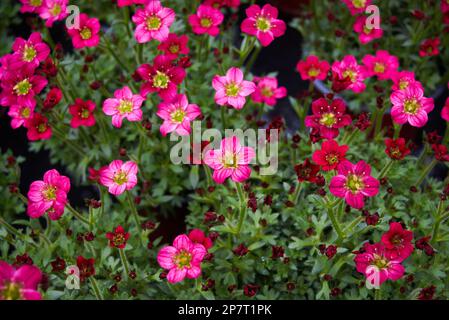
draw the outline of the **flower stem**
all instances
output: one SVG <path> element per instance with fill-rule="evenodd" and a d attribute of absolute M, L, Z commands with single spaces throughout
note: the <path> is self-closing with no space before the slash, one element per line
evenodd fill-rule
<path fill-rule="evenodd" d="M 443 201 L 440 201 L 438 205 L 437 212 L 435 217 L 435 221 L 433 227 L 431 239 L 431 244 L 435 244 L 438 234 L 440 225 L 443 220 L 444 216 L 445 215 L 441 215 L 441 212 L 443 208 Z"/>
<path fill-rule="evenodd" d="M 227 107 L 222 106 L 221 109 L 221 118 L 223 130 L 223 132 L 226 128 L 226 110 L 225 108 Z"/>
<path fill-rule="evenodd" d="M 419 178 L 417 180 L 414 186 L 418 187 L 424 180 L 431 171 L 436 165 L 439 162 L 435 159 L 433 159 L 429 164 L 423 171 Z"/>
<path fill-rule="evenodd" d="M 298 202 L 302 188 L 302 183 L 299 182 L 295 190 L 293 198 L 293 203 L 296 205 Z"/>
<path fill-rule="evenodd" d="M 207 181 L 207 185 L 210 186 L 212 186 L 212 178 L 211 171 L 209 167 L 210 166 L 204 165 L 203 167 L 204 169 Z"/>
<path fill-rule="evenodd" d="M 247 206 L 246 208 L 245 198 L 242 187 L 240 183 L 235 183 L 236 189 L 237 187 L 237 192 L 240 204 L 240 208 L 239 219 L 236 232 L 237 236 L 239 235 L 245 219 L 246 218 Z"/>
<path fill-rule="evenodd" d="M 104 300 L 104 298 L 98 286 L 98 284 L 95 278 L 94 277 L 90 277 L 89 279 L 93 290 L 97 300 Z"/>
<path fill-rule="evenodd" d="M 135 221 L 137 227 L 140 233 L 141 233 L 141 226 L 137 210 L 130 191 L 126 191 L 126 195 L 127 197 L 128 203 L 131 209 L 131 212 Z"/>
<path fill-rule="evenodd" d="M 337 218 L 336 218 L 334 210 L 335 210 L 343 199 L 338 199 L 333 206 L 328 207 L 328 215 L 335 230 L 338 236 L 339 240 L 343 240 L 345 237 L 345 235 L 339 223 Z"/>
<path fill-rule="evenodd" d="M 374 295 L 374 299 L 377 300 L 382 300 L 382 296 L 380 288 L 379 289 L 375 289 Z"/>
<path fill-rule="evenodd" d="M 69 204 L 66 204 L 66 208 L 79 220 L 87 225 L 89 225 L 89 220 L 84 217 Z"/>
<path fill-rule="evenodd" d="M 382 169 L 378 176 L 379 179 L 384 178 L 387 173 L 388 173 L 392 166 L 394 162 L 392 159 L 389 159 L 389 161 L 387 163 Z"/>
<path fill-rule="evenodd" d="M 126 252 L 125 254 L 124 249 L 119 249 L 120 257 L 123 267 L 127 277 L 129 277 L 129 266 L 128 261 L 126 256 Z"/>

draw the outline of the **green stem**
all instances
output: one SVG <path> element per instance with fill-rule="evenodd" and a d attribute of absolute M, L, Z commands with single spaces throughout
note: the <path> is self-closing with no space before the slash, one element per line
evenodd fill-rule
<path fill-rule="evenodd" d="M 298 202 L 302 188 L 302 183 L 298 182 L 298 184 L 295 190 L 293 198 L 293 203 L 296 205 Z"/>
<path fill-rule="evenodd" d="M 374 298 L 376 300 L 382 300 L 382 296 L 381 291 L 380 289 L 375 289 Z"/>
<path fill-rule="evenodd" d="M 120 59 L 114 50 L 113 50 L 109 41 L 106 37 L 104 37 L 105 45 L 106 43 L 106 48 L 108 51 L 116 61 L 126 72 L 130 73 L 130 71 L 127 65 L 120 60 Z"/>
<path fill-rule="evenodd" d="M 129 277 L 129 268 L 128 261 L 126 255 L 124 251 L 124 249 L 119 249 L 120 257 L 123 267 L 127 277 Z"/>
<path fill-rule="evenodd" d="M 137 227 L 140 233 L 142 232 L 141 227 L 140 220 L 138 214 L 132 195 L 130 191 L 126 191 L 126 195 L 127 197 L 128 203 L 131 209 L 131 212 L 135 221 Z"/>
<path fill-rule="evenodd" d="M 95 278 L 94 277 L 90 277 L 89 279 L 93 290 L 97 300 L 104 300 L 104 298 L 98 286 L 98 284 Z"/>
<path fill-rule="evenodd" d="M 426 177 L 430 172 L 436 165 L 439 162 L 435 159 L 433 159 L 426 168 L 425 168 L 420 176 L 414 185 L 414 186 L 419 187 Z"/>
<path fill-rule="evenodd" d="M 67 204 L 66 207 L 76 218 L 87 225 L 89 225 L 89 220 L 84 217 L 69 204 Z"/>
<path fill-rule="evenodd" d="M 437 212 L 435 218 L 435 220 L 432 232 L 431 240 L 431 244 L 435 244 L 437 239 L 438 234 L 440 225 L 442 221 L 442 217 L 441 213 L 443 206 L 443 201 L 440 201 L 438 205 Z"/>
<path fill-rule="evenodd" d="M 343 199 L 339 199 L 335 204 L 335 205 L 329 207 L 328 210 L 328 215 L 335 230 L 338 236 L 339 240 L 343 240 L 345 237 L 345 235 L 335 215 L 334 209 L 337 208 L 341 201 L 343 201 Z"/>
<path fill-rule="evenodd" d="M 235 183 L 236 189 L 237 187 L 237 192 L 240 204 L 239 220 L 238 223 L 236 232 L 237 236 L 239 235 L 245 219 L 246 217 L 247 207 L 246 205 L 244 193 L 242 187 L 240 183 Z"/>
<path fill-rule="evenodd" d="M 222 123 L 223 131 L 226 129 L 226 108 L 227 107 L 223 106 L 221 108 L 221 119 Z"/>
<path fill-rule="evenodd" d="M 392 159 L 389 159 L 389 161 L 387 163 L 382 169 L 378 176 L 379 180 L 380 179 L 386 176 L 387 172 L 388 173 L 392 166 L 394 162 Z"/>
<path fill-rule="evenodd" d="M 14 227 L 7 222 L 1 217 L 0 218 L 0 225 L 3 225 L 7 231 L 11 234 L 16 236 L 17 237 L 21 239 L 24 239 L 24 235 L 21 233 Z"/>
<path fill-rule="evenodd" d="M 212 176 L 211 171 L 209 167 L 210 166 L 204 165 L 203 167 L 205 172 L 207 184 L 208 186 L 212 186 Z"/>

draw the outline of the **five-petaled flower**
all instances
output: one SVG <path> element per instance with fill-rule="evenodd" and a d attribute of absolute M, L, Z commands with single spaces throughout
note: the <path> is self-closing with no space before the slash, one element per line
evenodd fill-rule
<path fill-rule="evenodd" d="M 304 60 L 299 61 L 296 67 L 301 76 L 302 80 L 312 80 L 310 81 L 319 80 L 324 81 L 327 77 L 330 67 L 329 63 L 325 60 L 320 61 L 318 57 L 313 55 L 310 55 Z"/>
<path fill-rule="evenodd" d="M 0 300 L 41 300 L 42 298 L 41 294 L 38 290 L 38 286 L 42 278 L 42 273 L 40 269 L 32 265 L 25 265 L 15 268 L 4 261 L 0 261 Z"/>
<path fill-rule="evenodd" d="M 109 246 L 121 249 L 125 248 L 128 240 L 130 236 L 130 234 L 124 230 L 124 228 L 120 225 L 118 226 L 117 226 L 113 232 L 108 232 L 106 233 L 106 237 L 109 241 Z"/>
<path fill-rule="evenodd" d="M 73 45 L 75 49 L 78 49 L 86 47 L 95 47 L 99 44 L 100 40 L 99 34 L 100 28 L 100 21 L 96 18 L 89 18 L 88 14 L 81 13 L 79 16 L 79 26 L 74 26 L 67 29 L 68 34 L 71 36 Z"/>
<path fill-rule="evenodd" d="M 343 161 L 346 160 L 345 156 L 347 151 L 349 150 L 349 146 L 345 145 L 340 145 L 334 140 L 327 140 L 323 142 L 320 150 L 315 151 L 312 156 L 312 160 L 321 167 L 323 171 L 328 171 L 336 169 L 339 164 Z"/>
<path fill-rule="evenodd" d="M 120 160 L 113 160 L 109 165 L 104 167 L 100 169 L 100 177 L 99 181 L 103 186 L 107 187 L 109 192 L 114 195 L 119 195 L 126 191 L 134 188 L 137 183 L 137 176 L 138 168 L 136 162 L 128 161 L 124 163 Z"/>
<path fill-rule="evenodd" d="M 84 126 L 89 127 L 95 125 L 96 121 L 94 116 L 95 104 L 92 100 L 85 101 L 77 97 L 74 104 L 69 106 L 69 111 L 72 117 L 70 124 L 71 128 L 77 128 L 80 126 Z"/>
<path fill-rule="evenodd" d="M 202 4 L 198 8 L 196 14 L 193 14 L 188 17 L 188 21 L 191 26 L 194 33 L 197 34 L 208 34 L 215 37 L 220 33 L 219 27 L 223 21 L 224 17 L 220 10 L 210 6 Z"/>
<path fill-rule="evenodd" d="M 162 6 L 159 0 L 149 0 L 145 7 L 137 9 L 136 13 L 133 15 L 132 20 L 137 26 L 135 32 L 135 37 L 138 43 L 143 43 L 148 42 L 152 39 L 160 41 L 165 41 L 169 35 L 169 29 L 175 19 L 175 12 L 171 9 Z"/>
<path fill-rule="evenodd" d="M 142 112 L 141 107 L 145 99 L 140 95 L 134 95 L 129 87 L 126 86 L 121 89 L 116 90 L 114 93 L 114 98 L 109 98 L 104 101 L 103 106 L 103 112 L 107 115 L 112 116 L 112 126 L 119 128 L 122 126 L 123 119 L 133 122 L 137 122 L 142 120 Z"/>

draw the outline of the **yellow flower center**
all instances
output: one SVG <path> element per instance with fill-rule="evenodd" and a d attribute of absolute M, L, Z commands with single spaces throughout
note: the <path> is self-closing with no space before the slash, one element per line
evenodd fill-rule
<path fill-rule="evenodd" d="M 389 266 L 389 262 L 380 256 L 376 254 L 374 254 L 374 259 L 372 263 L 373 264 L 378 268 L 381 270 L 387 268 Z"/>
<path fill-rule="evenodd" d="M 343 72 L 343 76 L 344 78 L 348 78 L 350 79 L 353 84 L 356 80 L 357 73 L 353 70 L 352 69 L 348 69 Z"/>
<path fill-rule="evenodd" d="M 190 268 L 191 265 L 192 255 L 188 252 L 184 250 L 183 250 L 174 257 L 174 262 L 179 269 L 181 269 L 185 267 Z"/>
<path fill-rule="evenodd" d="M 87 40 L 91 38 L 92 36 L 92 32 L 90 28 L 86 27 L 85 27 L 81 30 L 80 35 L 83 40 Z"/>
<path fill-rule="evenodd" d="M 47 129 L 47 125 L 44 123 L 40 123 L 36 128 L 39 133 L 44 133 Z"/>
<path fill-rule="evenodd" d="M 36 57 L 37 53 L 37 52 L 33 46 L 31 46 L 25 45 L 25 47 L 23 51 L 23 56 L 22 56 L 24 61 L 29 62 L 30 62 Z"/>
<path fill-rule="evenodd" d="M 225 87 L 226 91 L 226 95 L 229 97 L 234 97 L 238 96 L 239 92 L 240 92 L 240 88 L 239 87 L 236 83 L 233 82 L 228 84 Z"/>
<path fill-rule="evenodd" d="M 346 183 L 346 188 L 350 190 L 353 194 L 355 194 L 361 190 L 364 189 L 365 186 L 361 178 L 362 177 L 360 177 L 356 175 L 350 175 Z"/>
<path fill-rule="evenodd" d="M 209 18 L 202 18 L 200 21 L 200 25 L 205 28 L 209 28 L 212 24 L 212 20 Z"/>
<path fill-rule="evenodd" d="M 319 75 L 320 71 L 321 70 L 312 67 L 312 69 L 311 67 L 308 71 L 308 75 L 311 77 L 317 77 Z"/>
<path fill-rule="evenodd" d="M 125 239 L 124 235 L 121 233 L 114 235 L 113 240 L 114 245 L 116 246 L 120 246 L 124 244 L 126 240 Z"/>
<path fill-rule="evenodd" d="M 34 7 L 38 7 L 42 5 L 42 0 L 30 0 L 29 4 Z"/>
<path fill-rule="evenodd" d="M 328 127 L 332 127 L 336 122 L 337 121 L 334 113 L 327 113 L 323 114 L 319 122 L 320 122 L 320 124 Z"/>
<path fill-rule="evenodd" d="M 385 71 L 385 65 L 382 63 L 375 63 L 374 70 L 377 73 L 384 73 Z"/>
<path fill-rule="evenodd" d="M 402 91 L 403 90 L 407 88 L 409 84 L 409 82 L 405 80 L 401 80 L 399 83 L 399 87 Z"/>
<path fill-rule="evenodd" d="M 273 92 L 272 89 L 266 86 L 261 89 L 261 94 L 265 97 L 269 98 L 273 96 Z"/>
<path fill-rule="evenodd" d="M 366 4 L 366 0 L 352 0 L 352 3 L 354 7 L 358 9 L 363 8 L 364 8 Z"/>
<path fill-rule="evenodd" d="M 18 95 L 27 95 L 31 89 L 32 86 L 28 79 L 24 79 L 16 84 L 13 88 L 13 89 L 17 96 Z"/>
<path fill-rule="evenodd" d="M 127 182 L 128 180 L 126 173 L 122 171 L 120 171 L 114 174 L 113 180 L 116 184 L 121 185 Z"/>
<path fill-rule="evenodd" d="M 409 99 L 404 102 L 404 112 L 405 112 L 412 115 L 416 114 L 420 108 L 420 106 L 419 102 L 415 99 Z"/>
<path fill-rule="evenodd" d="M 159 71 L 158 70 L 156 74 L 153 78 L 153 83 L 154 87 L 165 89 L 168 87 L 169 81 L 170 80 L 168 76 L 164 73 Z"/>
<path fill-rule="evenodd" d="M 178 123 L 182 123 L 186 114 L 186 112 L 181 109 L 179 109 L 171 113 L 171 118 L 173 122 Z"/>
<path fill-rule="evenodd" d="M 121 100 L 119 105 L 118 110 L 120 114 L 126 114 L 132 112 L 133 108 L 133 106 L 132 101 L 128 100 Z"/>
<path fill-rule="evenodd" d="M 30 108 L 26 107 L 25 107 L 21 110 L 20 114 L 22 118 L 29 118 L 31 114 L 31 112 Z"/>
<path fill-rule="evenodd" d="M 20 291 L 21 287 L 19 284 L 10 282 L 12 283 L 6 283 L 5 287 L 4 288 L 0 293 L 0 297 L 5 300 L 21 300 L 22 298 L 21 292 Z"/>
<path fill-rule="evenodd" d="M 61 13 L 62 9 L 60 5 L 59 4 L 55 4 L 50 10 L 51 15 L 56 16 L 57 16 Z"/>
<path fill-rule="evenodd" d="M 44 198 L 48 201 L 57 199 L 56 198 L 56 194 L 57 188 L 53 186 L 48 186 L 44 189 L 43 194 Z"/>
<path fill-rule="evenodd" d="M 329 165 L 330 164 L 332 165 L 338 162 L 338 156 L 334 154 L 329 154 L 325 156 L 325 158 Z"/>
<path fill-rule="evenodd" d="M 151 15 L 153 16 L 148 17 L 146 21 L 146 25 L 148 30 L 152 31 L 157 30 L 159 29 L 162 23 L 161 19 L 157 16 L 155 15 Z"/>
<path fill-rule="evenodd" d="M 82 119 L 86 119 L 88 118 L 90 114 L 89 110 L 85 109 L 84 109 L 79 113 L 81 114 L 79 114 Z"/>
<path fill-rule="evenodd" d="M 238 166 L 238 164 L 237 155 L 233 153 L 228 153 L 227 155 L 226 153 L 224 159 L 223 164 L 225 168 L 237 168 Z"/>
<path fill-rule="evenodd" d="M 178 53 L 180 49 L 179 45 L 172 45 L 169 47 L 169 51 L 174 54 Z"/>
<path fill-rule="evenodd" d="M 271 24 L 270 20 L 264 17 L 258 17 L 256 20 L 256 27 L 259 31 L 266 32 L 270 30 L 271 28 Z"/>

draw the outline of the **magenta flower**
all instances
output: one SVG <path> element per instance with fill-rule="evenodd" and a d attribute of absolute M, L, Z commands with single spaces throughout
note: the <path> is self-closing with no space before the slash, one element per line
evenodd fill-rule
<path fill-rule="evenodd" d="M 20 11 L 22 13 L 39 13 L 44 3 L 44 0 L 20 0 L 20 1 L 22 4 Z"/>
<path fill-rule="evenodd" d="M 190 51 L 187 45 L 189 39 L 187 35 L 182 35 L 178 37 L 175 33 L 170 33 L 167 39 L 158 46 L 158 50 L 163 51 L 165 55 L 172 59 L 174 59 L 178 57 L 178 56 L 182 54 L 187 55 Z"/>
<path fill-rule="evenodd" d="M 3 74 L 2 80 L 0 85 L 3 90 L 0 94 L 0 104 L 3 106 L 19 105 L 33 108 L 36 104 L 34 97 L 44 89 L 48 82 L 46 78 L 38 75 L 34 75 L 34 66 L 28 64 L 17 70 L 11 70 Z"/>
<path fill-rule="evenodd" d="M 145 64 L 141 65 L 137 70 L 137 72 L 144 81 L 141 87 L 140 94 L 145 97 L 152 92 L 157 92 L 163 100 L 170 100 L 174 98 L 177 93 L 178 85 L 182 83 L 186 75 L 186 73 L 184 69 L 175 65 L 172 58 L 164 55 L 160 55 L 155 57 L 153 65 Z"/>
<path fill-rule="evenodd" d="M 355 15 L 366 12 L 365 11 L 367 6 L 368 6 L 371 4 L 371 0 L 342 0 L 342 2 L 346 4 L 346 5 L 350 11 L 351 15 Z"/>
<path fill-rule="evenodd" d="M 389 54 L 389 52 L 384 50 L 380 50 L 376 52 L 376 56 L 371 55 L 367 55 L 361 60 L 365 66 L 365 77 L 370 77 L 376 75 L 379 80 L 389 80 L 396 73 L 399 66 L 399 61 L 397 57 Z"/>
<path fill-rule="evenodd" d="M 16 269 L 4 261 L 0 261 L 0 300 L 42 300 L 41 294 L 38 291 L 38 286 L 42 278 L 42 272 L 36 266 L 28 265 L 23 265 Z"/>
<path fill-rule="evenodd" d="M 73 45 L 75 49 L 78 49 L 86 47 L 95 47 L 99 45 L 100 39 L 99 33 L 100 31 L 100 21 L 96 18 L 89 18 L 87 14 L 82 13 L 79 17 L 79 21 L 80 23 L 78 28 L 75 27 L 67 29 L 68 34 L 71 36 Z"/>
<path fill-rule="evenodd" d="M 421 86 L 414 83 L 411 83 L 406 89 L 394 91 L 390 96 L 390 100 L 393 105 L 391 110 L 391 114 L 393 121 L 399 124 L 403 124 L 407 122 L 414 127 L 422 127 L 428 122 L 428 113 L 432 111 L 434 107 L 434 102 L 433 98 L 428 98 L 424 97 L 424 92 Z"/>
<path fill-rule="evenodd" d="M 343 100 L 339 99 L 335 99 L 330 103 L 324 98 L 320 98 L 312 103 L 312 109 L 313 115 L 305 117 L 305 125 L 308 127 L 320 129 L 320 135 L 326 139 L 335 139 L 339 134 L 339 129 L 348 125 L 352 122 L 351 117 L 347 114 L 345 114 L 346 110 L 346 106 Z"/>
<path fill-rule="evenodd" d="M 422 84 L 418 81 L 415 78 L 415 73 L 410 71 L 399 71 L 393 74 L 391 79 L 394 83 L 392 87 L 393 90 L 404 90 L 411 84 L 415 84 L 422 88 Z"/>
<path fill-rule="evenodd" d="M 212 83 L 213 88 L 216 90 L 215 101 L 217 104 L 222 106 L 229 105 L 237 109 L 242 109 L 246 101 L 245 97 L 251 95 L 256 89 L 256 85 L 252 82 L 243 80 L 244 76 L 242 71 L 239 68 L 233 67 L 227 71 L 226 76 L 214 76 Z"/>
<path fill-rule="evenodd" d="M 42 40 L 41 34 L 37 32 L 33 32 L 30 36 L 28 40 L 21 38 L 16 38 L 13 44 L 12 48 L 14 52 L 12 56 L 11 64 L 11 68 L 15 69 L 21 67 L 25 64 L 30 64 L 36 67 L 50 55 L 50 49 Z"/>
<path fill-rule="evenodd" d="M 77 128 L 81 126 L 91 127 L 95 125 L 96 121 L 94 116 L 94 112 L 96 105 L 92 100 L 88 100 L 84 101 L 80 98 L 76 98 L 74 104 L 69 106 L 69 112 L 72 116 L 70 123 L 71 128 Z"/>
<path fill-rule="evenodd" d="M 354 56 L 350 55 L 346 55 L 342 61 L 335 61 L 332 66 L 332 72 L 336 73 L 340 79 L 348 78 L 351 83 L 348 87 L 348 89 L 356 93 L 360 93 L 364 91 L 366 87 L 364 82 L 365 78 L 362 66 L 360 66 Z"/>
<path fill-rule="evenodd" d="M 359 16 L 354 24 L 353 28 L 356 33 L 358 34 L 359 40 L 361 44 L 366 44 L 374 40 L 382 37 L 383 36 L 383 32 L 382 28 L 375 28 L 375 27 L 370 29 L 366 27 L 367 17 L 365 16 Z"/>
<path fill-rule="evenodd" d="M 379 181 L 371 176 L 371 167 L 362 160 L 355 165 L 348 161 L 344 161 L 340 163 L 337 170 L 338 174 L 332 178 L 329 188 L 331 193 L 335 196 L 340 198 L 344 198 L 347 204 L 356 209 L 361 209 L 364 205 L 364 197 L 374 197 L 379 191 Z"/>
<path fill-rule="evenodd" d="M 328 62 L 324 60 L 320 61 L 317 56 L 311 55 L 306 58 L 305 62 L 302 60 L 298 62 L 297 67 L 296 67 L 301 76 L 302 80 L 311 80 L 313 81 L 317 79 L 323 81 L 327 78 L 327 76 L 330 66 Z"/>
<path fill-rule="evenodd" d="M 162 7 L 160 1 L 156 0 L 149 0 L 148 4 L 143 9 L 139 8 L 133 16 L 132 20 L 137 26 L 135 32 L 135 37 L 138 43 L 144 43 L 148 42 L 152 39 L 155 39 L 159 41 L 165 41 L 168 37 L 169 33 L 169 29 L 175 19 L 175 13 L 171 8 Z"/>
<path fill-rule="evenodd" d="M 257 103 L 264 103 L 270 106 L 275 106 L 277 102 L 277 99 L 281 99 L 287 96 L 287 91 L 285 87 L 278 87 L 278 83 L 277 78 L 273 77 L 256 77 L 253 79 L 256 84 L 256 88 L 254 92 L 251 96 L 252 100 Z"/>
<path fill-rule="evenodd" d="M 281 20 L 277 19 L 278 15 L 278 9 L 268 4 L 265 4 L 262 9 L 257 5 L 251 5 L 246 11 L 247 18 L 242 23 L 241 28 L 242 32 L 252 36 L 256 36 L 262 46 L 268 46 L 274 39 L 283 35 L 286 30 L 286 24 Z"/>
<path fill-rule="evenodd" d="M 8 115 L 12 118 L 11 121 L 11 128 L 16 129 L 25 124 L 25 123 L 29 118 L 33 117 L 34 111 L 34 107 L 21 106 L 17 105 L 14 105 L 9 108 Z"/>
<path fill-rule="evenodd" d="M 117 0 L 117 3 L 118 7 L 130 6 L 134 4 L 146 4 L 150 1 L 148 0 Z"/>
<path fill-rule="evenodd" d="M 67 194 L 70 189 L 70 181 L 68 177 L 60 175 L 58 171 L 54 169 L 47 171 L 44 175 L 43 180 L 34 181 L 30 186 L 28 194 L 28 203 L 27 214 L 32 218 L 38 218 L 47 213 L 52 220 L 58 220 L 62 215 L 64 211 L 64 208 L 67 202 Z"/>
<path fill-rule="evenodd" d="M 208 150 L 203 157 L 204 163 L 214 170 L 212 177 L 216 183 L 221 184 L 229 177 L 236 182 L 242 182 L 250 177 L 251 171 L 249 164 L 255 156 L 254 148 L 241 146 L 239 139 L 235 136 L 224 138 L 221 142 L 220 149 L 212 150 Z"/>
<path fill-rule="evenodd" d="M 218 35 L 220 31 L 219 27 L 223 20 L 224 16 L 221 11 L 217 9 L 207 5 L 200 5 L 196 13 L 189 16 L 188 19 L 189 24 L 192 26 L 192 29 L 195 34 L 204 34 L 206 33 L 214 37 Z"/>
<path fill-rule="evenodd" d="M 182 136 L 189 135 L 191 130 L 190 122 L 196 118 L 201 115 L 201 111 L 199 107 L 195 104 L 189 104 L 187 97 L 183 94 L 179 94 L 170 102 L 162 102 L 158 107 L 157 115 L 164 120 L 164 121 L 160 128 L 160 133 L 164 136 L 173 131 Z"/>
<path fill-rule="evenodd" d="M 444 120 L 449 122 L 449 98 L 447 98 L 445 104 L 442 109 L 441 112 L 441 116 Z"/>
<path fill-rule="evenodd" d="M 122 126 L 122 122 L 125 118 L 129 121 L 133 122 L 142 121 L 142 112 L 141 108 L 142 104 L 145 100 L 142 96 L 138 95 L 134 95 L 129 87 L 125 86 L 124 88 L 116 90 L 114 93 L 114 98 L 109 98 L 104 101 L 103 106 L 103 112 L 107 115 L 112 116 L 112 126 L 119 128 Z"/>
<path fill-rule="evenodd" d="M 52 27 L 54 22 L 62 20 L 68 15 L 67 10 L 68 0 L 44 0 L 41 8 L 39 11 L 40 17 L 46 21 L 46 27 Z"/>
<path fill-rule="evenodd" d="M 387 280 L 389 279 L 395 281 L 401 278 L 405 271 L 400 259 L 387 259 L 385 246 L 381 243 L 372 244 L 366 243 L 363 247 L 363 252 L 358 253 L 354 259 L 357 271 L 364 274 L 372 286 L 379 286 Z"/>
<path fill-rule="evenodd" d="M 130 190 L 134 188 L 137 183 L 137 176 L 138 168 L 136 162 L 128 161 L 124 163 L 120 160 L 114 160 L 107 166 L 100 169 L 100 181 L 99 179 L 100 184 L 108 188 L 108 192 L 116 196 L 122 194 L 126 190 Z"/>
<path fill-rule="evenodd" d="M 163 248 L 158 252 L 157 259 L 158 262 L 161 267 L 169 271 L 167 277 L 168 282 L 175 283 L 182 281 L 186 277 L 192 279 L 198 278 L 201 274 L 201 264 L 207 251 L 202 244 L 194 243 L 185 235 L 178 235 L 173 242 L 173 246 L 167 246 Z"/>
<path fill-rule="evenodd" d="M 48 123 L 48 119 L 40 113 L 34 113 L 28 117 L 25 121 L 24 125 L 27 129 L 27 137 L 30 141 L 45 140 L 50 139 L 52 135 L 52 130 Z"/>

